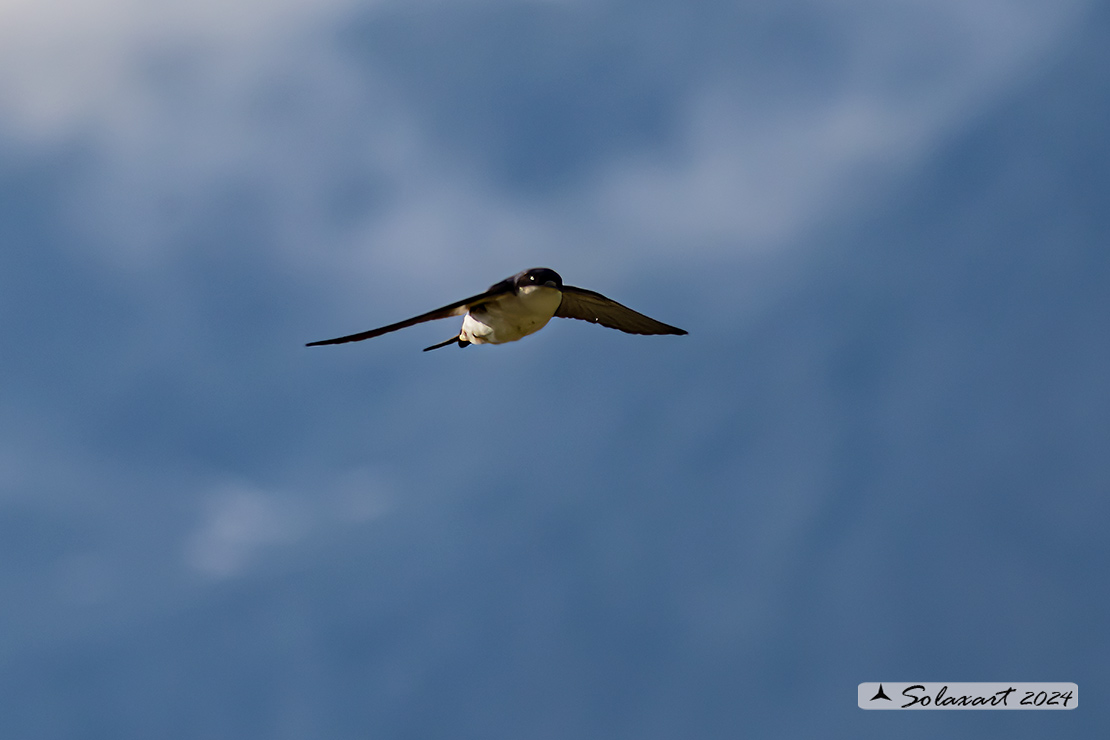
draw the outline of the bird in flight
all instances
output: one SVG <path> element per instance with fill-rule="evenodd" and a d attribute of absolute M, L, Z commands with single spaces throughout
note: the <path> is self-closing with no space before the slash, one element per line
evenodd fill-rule
<path fill-rule="evenodd" d="M 661 334 L 686 335 L 686 331 L 663 323 L 632 310 L 596 292 L 563 284 L 560 274 L 548 268 L 531 268 L 492 285 L 487 291 L 406 320 L 360 333 L 309 343 L 305 346 L 338 344 L 368 339 L 424 322 L 455 316 L 464 316 L 460 333 L 446 341 L 427 347 L 424 352 L 456 343 L 462 348 L 472 344 L 499 344 L 518 340 L 543 328 L 552 317 L 580 319 L 632 334 L 651 335 Z"/>

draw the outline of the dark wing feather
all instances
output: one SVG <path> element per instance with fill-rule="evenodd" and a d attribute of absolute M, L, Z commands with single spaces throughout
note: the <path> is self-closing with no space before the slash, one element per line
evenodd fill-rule
<path fill-rule="evenodd" d="M 646 335 L 666 334 L 685 335 L 686 331 L 666 324 L 639 313 L 600 294 L 589 290 L 564 285 L 562 289 L 562 301 L 554 316 L 584 320 L 628 333 Z"/>
<path fill-rule="evenodd" d="M 406 320 L 360 333 L 309 343 L 305 346 L 315 346 L 337 344 L 365 340 L 425 322 L 445 318 L 464 315 L 473 307 L 492 300 L 500 296 L 512 291 L 512 285 L 504 281 L 491 287 L 488 291 L 462 300 Z"/>

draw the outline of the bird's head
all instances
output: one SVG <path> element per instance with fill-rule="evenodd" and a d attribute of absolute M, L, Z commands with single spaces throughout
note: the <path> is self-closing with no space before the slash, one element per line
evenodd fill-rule
<path fill-rule="evenodd" d="M 544 268 L 540 267 L 527 270 L 519 274 L 515 280 L 517 289 L 530 286 L 543 286 L 562 290 L 562 280 L 559 274 L 549 268 Z"/>

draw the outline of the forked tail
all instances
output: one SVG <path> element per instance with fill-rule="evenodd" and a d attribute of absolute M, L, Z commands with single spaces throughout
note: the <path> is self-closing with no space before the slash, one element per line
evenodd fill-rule
<path fill-rule="evenodd" d="M 460 347 L 466 347 L 471 343 L 461 339 L 461 334 L 444 341 L 426 348 L 422 351 L 428 351 L 444 347 L 450 344 L 457 342 Z"/>

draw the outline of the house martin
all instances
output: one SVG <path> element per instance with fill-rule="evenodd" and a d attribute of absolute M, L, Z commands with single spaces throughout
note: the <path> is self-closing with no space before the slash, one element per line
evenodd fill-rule
<path fill-rule="evenodd" d="M 472 344 L 499 344 L 518 340 L 543 328 L 552 317 L 580 319 L 632 334 L 651 335 L 661 334 L 686 335 L 686 331 L 663 323 L 632 310 L 596 292 L 563 284 L 559 274 L 548 268 L 531 268 L 492 285 L 487 291 L 406 320 L 360 333 L 309 343 L 305 346 L 338 344 L 368 339 L 424 322 L 460 315 L 464 317 L 460 332 L 454 337 L 424 349 L 428 351 L 456 343 L 462 348 Z"/>

